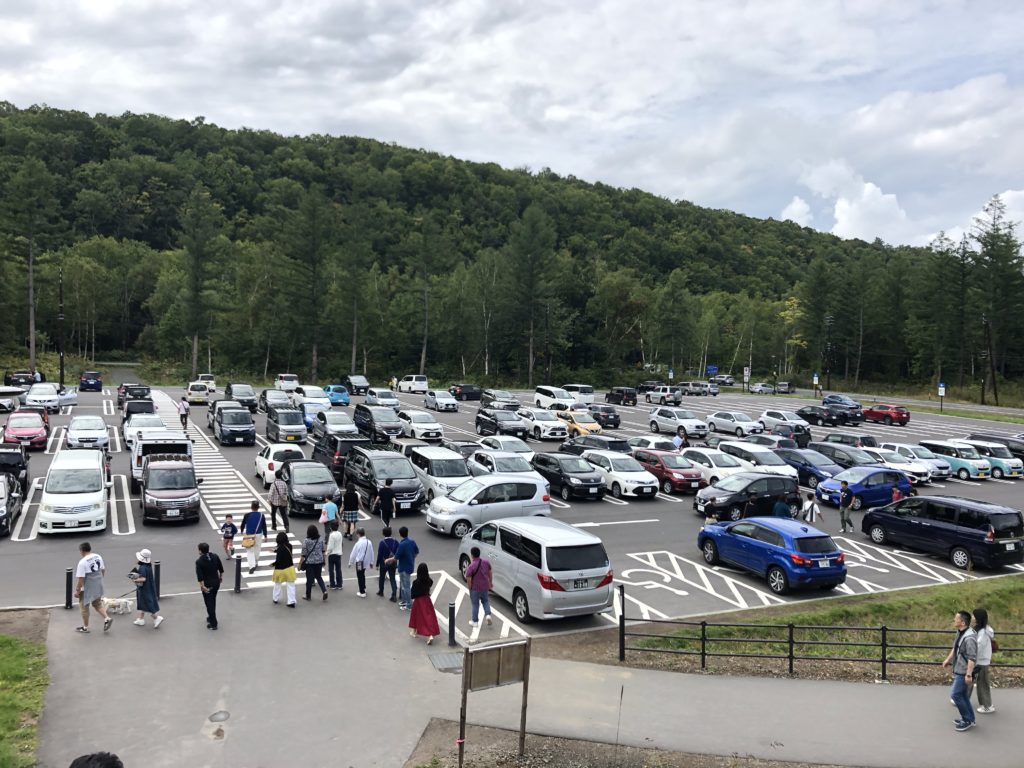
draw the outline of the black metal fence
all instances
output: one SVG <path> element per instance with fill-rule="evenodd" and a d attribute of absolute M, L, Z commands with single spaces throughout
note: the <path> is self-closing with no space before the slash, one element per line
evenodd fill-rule
<path fill-rule="evenodd" d="M 882 680 L 887 680 L 890 666 L 901 665 L 940 666 L 951 647 L 952 629 L 924 629 L 881 626 L 869 627 L 781 624 L 764 624 L 628 618 L 625 609 L 625 586 L 619 585 L 620 612 L 618 627 L 619 661 L 625 661 L 627 652 L 665 653 L 700 658 L 700 669 L 706 669 L 708 658 L 749 658 L 787 661 L 789 674 L 794 674 L 796 661 L 859 663 L 878 666 Z M 1001 632 L 996 637 L 1000 650 L 993 656 L 992 669 L 1024 669 L 1024 663 L 998 663 L 997 658 L 1017 653 L 1013 660 L 1024 660 L 1024 632 Z M 669 635 L 626 627 L 629 621 L 688 628 L 692 630 Z M 627 638 L 658 639 L 658 645 L 627 645 Z M 928 651 L 934 660 L 913 659 L 913 652 Z M 766 652 L 752 652 L 751 648 L 762 648 Z M 940 644 L 927 642 L 934 637 Z"/>

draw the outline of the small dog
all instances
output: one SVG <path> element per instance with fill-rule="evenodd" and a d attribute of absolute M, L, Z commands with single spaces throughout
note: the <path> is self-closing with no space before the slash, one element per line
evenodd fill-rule
<path fill-rule="evenodd" d="M 134 600 L 122 597 L 120 598 L 103 598 L 105 608 L 110 613 L 118 615 L 127 615 L 134 612 Z"/>

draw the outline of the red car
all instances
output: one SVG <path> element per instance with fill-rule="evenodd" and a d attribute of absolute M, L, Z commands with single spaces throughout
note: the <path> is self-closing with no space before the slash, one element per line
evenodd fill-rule
<path fill-rule="evenodd" d="M 687 459 L 676 452 L 644 449 L 635 449 L 632 456 L 639 462 L 644 469 L 652 474 L 658 479 L 662 492 L 669 494 L 689 491 L 694 493 L 707 485 L 700 471 Z"/>
<path fill-rule="evenodd" d="M 21 411 L 11 414 L 3 431 L 3 442 L 20 444 L 30 448 L 38 448 L 45 449 L 47 441 L 47 430 L 42 418 L 38 413 L 34 412 Z"/>
<path fill-rule="evenodd" d="M 865 421 L 874 422 L 879 422 L 889 425 L 896 424 L 904 426 L 910 421 L 910 413 L 905 407 L 886 404 L 879 404 L 863 409 L 863 413 Z"/>

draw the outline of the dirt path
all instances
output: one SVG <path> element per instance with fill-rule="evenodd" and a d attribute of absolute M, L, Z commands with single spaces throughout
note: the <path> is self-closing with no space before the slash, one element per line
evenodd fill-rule
<path fill-rule="evenodd" d="M 49 609 L 0 611 L 0 635 L 6 635 L 27 641 L 45 643 L 47 635 L 49 620 Z"/>

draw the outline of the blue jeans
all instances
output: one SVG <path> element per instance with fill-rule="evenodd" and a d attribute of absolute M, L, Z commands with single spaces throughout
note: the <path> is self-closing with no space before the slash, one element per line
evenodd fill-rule
<path fill-rule="evenodd" d="M 491 611 L 489 601 L 489 590 L 470 591 L 471 603 L 471 618 L 474 623 L 479 621 L 479 607 L 482 602 L 485 616 L 491 616 Z"/>
<path fill-rule="evenodd" d="M 390 582 L 391 592 L 391 598 L 393 602 L 396 598 L 397 593 L 395 576 L 396 570 L 396 564 L 389 565 L 382 565 L 379 569 L 378 578 L 379 582 L 378 589 L 378 594 L 383 595 L 384 591 L 385 581 Z"/>
<path fill-rule="evenodd" d="M 961 720 L 971 723 L 975 722 L 975 713 L 967 693 L 967 688 L 964 674 L 954 674 L 951 692 L 951 696 L 959 711 Z"/>
<path fill-rule="evenodd" d="M 411 604 L 411 581 L 412 573 L 399 572 L 399 581 L 400 585 L 399 594 L 399 604 L 408 608 Z"/>

